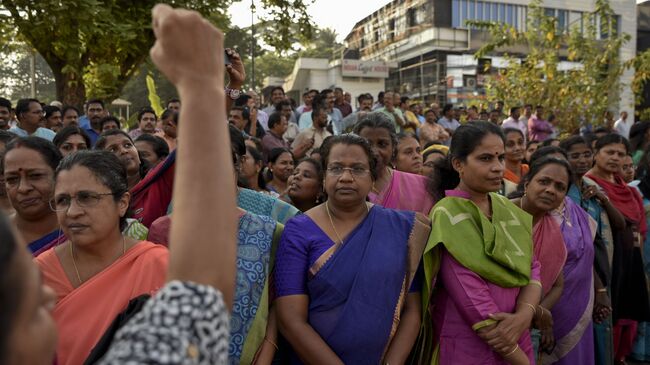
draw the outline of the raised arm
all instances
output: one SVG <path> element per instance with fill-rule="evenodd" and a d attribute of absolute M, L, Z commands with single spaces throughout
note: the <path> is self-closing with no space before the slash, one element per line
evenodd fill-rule
<path fill-rule="evenodd" d="M 157 39 L 151 51 L 151 59 L 176 87 L 184 105 L 180 113 L 179 136 L 174 194 L 174 219 L 171 226 L 170 239 L 171 254 L 169 267 L 168 280 L 188 281 L 212 286 L 221 291 L 227 304 L 232 305 L 235 280 L 236 237 L 235 190 L 234 172 L 225 110 L 223 34 L 196 12 L 172 8 L 166 5 L 157 5 L 153 10 L 153 29 Z"/>

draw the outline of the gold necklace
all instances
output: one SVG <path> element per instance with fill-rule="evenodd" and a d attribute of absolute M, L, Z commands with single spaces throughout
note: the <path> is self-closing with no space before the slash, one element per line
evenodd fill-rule
<path fill-rule="evenodd" d="M 71 240 L 70 243 L 70 253 L 77 278 L 80 286 L 83 282 L 81 279 L 80 274 L 74 257 L 74 253 L 73 244 Z M 124 255 L 125 251 L 126 244 L 125 241 L 125 237 L 126 236 L 122 235 L 123 249 L 122 253 L 118 258 L 123 255 Z"/>
<path fill-rule="evenodd" d="M 328 217 L 331 225 L 338 240 L 338 244 L 343 244 L 343 241 L 340 236 L 333 222 L 332 216 L 329 207 L 329 200 L 325 202 L 325 206 Z M 368 214 L 369 212 L 368 204 L 364 202 L 367 212 Z"/>

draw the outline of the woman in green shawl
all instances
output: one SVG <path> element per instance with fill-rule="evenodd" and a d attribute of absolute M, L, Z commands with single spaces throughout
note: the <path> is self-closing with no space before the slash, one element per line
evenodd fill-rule
<path fill-rule="evenodd" d="M 504 170 L 504 135 L 499 127 L 487 122 L 475 122 L 459 127 L 455 132 L 448 158 L 437 165 L 432 175 L 431 192 L 438 201 L 431 213 L 433 227 L 424 257 L 426 285 L 423 291 L 423 308 L 433 308 L 432 312 L 424 314 L 422 338 L 433 335 L 432 347 L 423 341 L 422 354 L 427 354 L 427 349 L 433 349 L 432 363 L 461 365 L 468 364 L 533 364 L 534 357 L 528 330 L 540 299 L 539 264 L 533 257 L 531 216 L 497 193 L 501 188 Z M 434 284 L 433 276 L 439 266 L 439 272 Z M 429 295 L 432 288 L 435 295 Z"/>

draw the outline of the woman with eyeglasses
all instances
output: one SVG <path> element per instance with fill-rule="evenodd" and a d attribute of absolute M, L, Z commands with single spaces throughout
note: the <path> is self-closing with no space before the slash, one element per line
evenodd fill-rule
<path fill-rule="evenodd" d="M 423 159 L 423 166 L 421 171 L 421 175 L 429 177 L 434 171 L 435 165 L 438 160 L 444 160 L 448 151 L 448 147 L 443 145 L 436 144 L 432 144 L 425 148 L 422 153 Z"/>
<path fill-rule="evenodd" d="M 144 241 L 137 241 L 121 233 L 127 224 L 126 217 L 130 199 L 125 166 L 112 154 L 105 151 L 80 151 L 64 159 L 57 169 L 53 198 L 50 204 L 60 226 L 67 238 L 65 242 L 39 256 L 36 261 L 42 271 L 44 283 L 53 289 L 57 299 L 53 314 L 59 334 L 57 353 L 58 364 L 82 364 L 115 317 L 126 307 L 130 300 L 142 294 L 151 294 L 164 285 L 169 253 L 165 247 Z"/>
<path fill-rule="evenodd" d="M 115 335 L 105 356 L 100 360 L 100 364 L 225 364 L 228 360 L 228 320 L 235 290 L 235 255 L 236 251 L 235 188 L 232 165 L 229 155 L 224 108 L 226 101 L 222 87 L 224 72 L 222 33 L 195 12 L 160 4 L 153 8 L 152 27 L 157 39 L 151 51 L 151 59 L 176 87 L 184 103 L 183 120 L 204 122 L 201 128 L 181 124 L 181 145 L 185 146 L 179 154 L 179 171 L 175 194 L 177 218 L 172 224 L 171 246 L 172 250 L 166 284 Z M 0 364 L 51 364 L 56 350 L 57 331 L 50 313 L 54 304 L 54 294 L 43 282 L 38 269 L 27 253 L 23 237 L 7 223 L 4 215 L 0 214 L 0 335 Z M 105 211 L 99 220 L 112 222 L 115 227 L 100 223 L 106 230 L 106 247 L 112 246 L 115 256 L 113 264 L 94 277 L 90 263 L 79 249 L 86 247 L 89 227 L 95 232 L 95 221 L 90 225 L 66 223 L 72 232 L 76 265 L 84 284 L 74 290 L 83 290 L 93 285 L 141 245 L 119 237 L 119 220 L 128 203 L 126 177 L 120 177 L 120 188 L 111 187 L 113 179 L 101 180 L 105 176 L 78 164 L 64 163 L 69 169 L 60 168 L 57 183 L 70 183 L 65 189 L 57 184 L 58 202 L 57 209 L 67 208 L 66 216 L 77 217 L 82 206 L 88 212 L 101 207 Z M 100 312 L 107 302 L 115 301 L 114 292 L 105 289 L 87 309 L 99 311 L 91 320 L 107 315 Z M 104 287 L 121 291 L 123 287 L 135 287 L 153 275 L 141 275 L 135 280 L 117 280 Z M 229 52 L 233 61 L 230 80 L 245 79 L 243 66 L 234 52 Z M 193 43 L 198 51 L 186 58 L 179 50 Z M 90 195 L 81 190 L 90 190 L 101 195 L 96 204 L 88 201 Z M 66 280 L 76 277 L 68 265 L 64 263 Z M 82 330 L 74 333 L 74 337 L 82 337 L 90 324 L 84 323 Z M 121 163 L 111 156 L 115 167 L 113 174 L 120 170 Z M 91 152 L 83 152 L 65 161 L 74 161 Z M 70 179 L 83 174 L 83 179 Z"/>
<path fill-rule="evenodd" d="M 364 139 L 352 134 L 329 137 L 321 148 L 325 173 L 324 188 L 328 197 L 327 201 L 290 220 L 285 227 L 276 256 L 274 274 L 276 309 L 280 331 L 288 341 L 293 350 L 291 363 L 356 364 L 404 364 L 418 335 L 421 314 L 420 297 L 420 280 L 416 275 L 421 255 L 429 230 L 429 223 L 425 216 L 413 212 L 397 211 L 369 203 L 365 200 L 376 178 L 376 162 L 369 143 Z"/>
<path fill-rule="evenodd" d="M 148 227 L 158 218 L 167 214 L 171 199 L 173 187 L 176 156 L 176 150 L 172 151 L 167 158 L 152 169 L 146 161 L 139 154 L 131 137 L 124 131 L 117 129 L 102 132 L 93 149 L 109 151 L 119 158 L 126 169 L 128 185 L 131 196 L 131 208 L 133 212 L 133 217 Z"/>
<path fill-rule="evenodd" d="M 53 194 L 54 186 L 54 172 L 61 159 L 61 155 L 53 143 L 39 137 L 18 137 L 7 144 L 3 159 L 4 182 L 8 198 L 16 213 L 9 219 L 28 244 L 29 249 L 35 257 L 64 240 L 63 233 L 59 228 L 56 215 L 49 207 L 49 202 Z"/>

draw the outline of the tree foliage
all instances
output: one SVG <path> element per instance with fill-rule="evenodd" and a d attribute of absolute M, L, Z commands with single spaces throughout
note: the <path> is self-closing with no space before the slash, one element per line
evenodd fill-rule
<path fill-rule="evenodd" d="M 12 51 L 10 56 L 0 57 L 0 95 L 8 98 L 14 100 L 31 97 L 31 61 L 33 49 L 23 44 L 23 47 L 12 47 Z M 49 102 L 56 99 L 54 77 L 49 67 L 43 58 L 39 54 L 34 52 L 35 68 L 35 84 L 36 98 L 45 102 Z"/>
<path fill-rule="evenodd" d="M 151 29 L 151 8 L 160 0 L 140 0 L 136 1 L 114 0 L 42 0 L 36 1 L 14 0 L 0 0 L 0 41 L 4 40 L 0 46 L 3 50 L 10 40 L 18 36 L 39 53 L 50 67 L 55 78 L 57 98 L 67 104 L 80 105 L 88 95 L 109 99 L 117 97 L 126 83 L 137 71 L 147 56 L 154 39 Z M 265 41 L 279 49 L 291 48 L 290 25 L 296 24 L 300 30 L 299 37 L 311 38 L 311 24 L 306 12 L 306 4 L 301 0 L 262 0 L 263 6 L 268 9 L 276 25 L 276 33 L 265 35 Z M 226 31 L 229 24 L 225 11 L 234 0 L 167 0 L 171 5 L 196 10 Z"/>
<path fill-rule="evenodd" d="M 607 0 L 597 0 L 594 13 L 584 13 L 581 24 L 571 25 L 569 29 L 560 29 L 556 17 L 545 15 L 540 0 L 535 0 L 529 6 L 528 16 L 525 32 L 507 24 L 490 22 L 467 22 L 472 26 L 489 32 L 489 40 L 474 56 L 480 58 L 499 51 L 505 57 L 507 66 L 487 78 L 488 99 L 492 101 L 501 100 L 512 106 L 527 103 L 544 106 L 545 110 L 551 111 L 559 122 L 560 128 L 566 132 L 573 132 L 582 125 L 599 125 L 603 123 L 603 115 L 619 98 L 621 86 L 619 80 L 625 68 L 618 57 L 621 46 L 630 39 L 629 35 L 616 33 L 616 17 Z M 526 49 L 525 56 L 507 53 L 518 46 Z M 579 67 L 561 68 L 563 60 L 579 63 Z"/>
<path fill-rule="evenodd" d="M 633 59 L 629 61 L 628 65 L 634 68 L 635 72 L 632 84 L 632 89 L 635 94 L 635 103 L 638 107 L 643 105 L 647 105 L 650 100 L 647 99 L 650 93 L 646 90 L 649 80 L 650 82 L 650 48 L 640 53 Z M 638 108 L 636 111 L 637 120 L 650 120 L 650 108 Z"/>
<path fill-rule="evenodd" d="M 238 49 L 245 65 L 248 77 L 245 88 L 259 89 L 263 86 L 263 82 L 266 77 L 285 77 L 292 72 L 295 62 L 300 57 L 323 58 L 331 59 L 335 50 L 342 45 L 336 41 L 337 34 L 335 30 L 328 28 L 321 29 L 315 26 L 310 37 L 305 39 L 292 38 L 292 47 L 285 49 L 278 49 L 256 40 L 252 41 L 250 27 L 244 28 L 233 27 L 225 36 L 225 45 L 229 47 Z M 255 25 L 255 34 L 273 34 L 273 24 L 269 22 L 262 22 Z M 252 83 L 252 50 L 253 44 L 255 57 L 255 83 Z M 293 26 L 295 32 L 299 31 L 298 25 Z"/>

